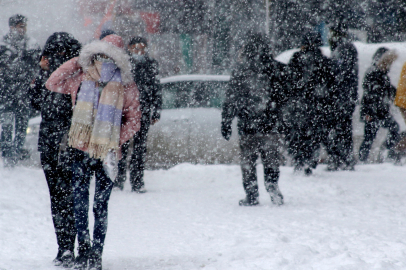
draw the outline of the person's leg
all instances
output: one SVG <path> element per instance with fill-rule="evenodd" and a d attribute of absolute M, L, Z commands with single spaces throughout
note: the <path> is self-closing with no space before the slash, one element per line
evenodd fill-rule
<path fill-rule="evenodd" d="M 92 256 L 90 262 L 90 267 L 96 267 L 101 266 L 101 259 L 103 251 L 104 243 L 107 231 L 108 219 L 108 204 L 111 193 L 113 187 L 113 183 L 104 171 L 103 166 L 101 161 L 97 160 L 97 162 L 94 168 L 95 172 L 96 185 L 95 192 L 93 208 L 94 220 L 95 220 L 93 232 L 93 241 Z"/>
<path fill-rule="evenodd" d="M 78 257 L 75 264 L 83 268 L 87 266 L 89 255 L 90 255 L 91 247 L 90 237 L 88 225 L 89 197 L 89 187 L 91 178 L 93 174 L 93 171 L 91 167 L 91 160 L 87 154 L 79 150 L 73 149 L 72 152 L 73 156 L 72 167 L 72 183 L 74 199 L 74 211 L 78 242 L 79 245 L 78 250 Z"/>
<path fill-rule="evenodd" d="M 58 162 L 58 151 L 48 151 L 40 153 L 41 162 L 48 185 L 50 196 L 52 218 L 56 235 L 58 247 L 58 254 L 56 260 L 53 262 L 57 265 L 63 264 L 71 267 L 73 263 L 74 246 L 76 234 L 73 211 L 73 200 L 70 180 L 59 165 Z M 63 257 L 63 256 L 66 251 L 71 252 Z"/>
<path fill-rule="evenodd" d="M 389 132 L 388 133 L 386 140 L 386 144 L 388 148 L 388 149 L 392 149 L 398 142 L 399 140 L 399 125 L 393 117 L 393 116 L 388 117 L 382 121 L 382 127 L 387 128 Z"/>
<path fill-rule="evenodd" d="M 240 138 L 241 160 L 241 166 L 243 185 L 246 195 L 246 199 L 240 201 L 240 205 L 253 205 L 258 204 L 257 198 L 259 197 L 258 188 L 256 169 L 255 163 L 258 157 L 257 145 L 255 135 L 241 135 Z"/>
<path fill-rule="evenodd" d="M 15 115 L 15 134 L 14 143 L 13 145 L 16 156 L 16 157 L 20 157 L 20 152 L 25 142 L 26 135 L 26 131 L 28 126 L 29 118 L 29 111 L 27 110 L 16 110 Z"/>
<path fill-rule="evenodd" d="M 147 130 L 142 130 L 134 136 L 134 146 L 130 164 L 130 180 L 132 188 L 132 191 L 139 192 L 144 192 L 144 181 L 143 179 L 145 167 L 145 161 L 147 149 Z"/>
<path fill-rule="evenodd" d="M 118 172 L 117 177 L 114 182 L 114 186 L 119 188 L 119 189 L 123 190 L 125 181 L 126 181 L 127 167 L 127 159 L 130 142 L 131 141 L 128 141 L 122 145 L 121 150 L 122 156 L 121 160 L 118 161 Z"/>
<path fill-rule="evenodd" d="M 5 163 L 5 166 L 13 166 L 14 164 L 13 160 L 12 160 L 14 155 L 13 150 L 13 141 L 14 119 L 14 113 L 10 112 L 6 112 L 1 115 L 1 119 L 2 129 L 0 140 L 2 155 L 3 158 Z"/>
<path fill-rule="evenodd" d="M 371 147 L 378 131 L 380 125 L 379 121 L 370 121 L 365 123 L 364 132 L 364 139 L 362 143 L 361 144 L 359 152 L 359 160 L 363 162 L 366 162 L 368 158 Z"/>
<path fill-rule="evenodd" d="M 276 134 L 269 135 L 268 134 L 264 135 L 261 135 L 259 146 L 260 147 L 261 157 L 264 169 L 264 179 L 265 187 L 267 191 L 270 195 L 273 203 L 279 205 L 283 205 L 283 197 L 280 191 L 278 186 L 278 182 L 280 174 L 279 165 L 280 167 L 279 153 L 279 149 L 280 145 L 279 136 Z"/>
<path fill-rule="evenodd" d="M 341 137 L 339 150 L 342 161 L 344 164 L 344 169 L 350 169 L 350 170 L 354 168 L 355 161 L 354 156 L 353 137 L 352 114 L 350 115 L 346 115 L 343 119 L 341 129 Z"/>

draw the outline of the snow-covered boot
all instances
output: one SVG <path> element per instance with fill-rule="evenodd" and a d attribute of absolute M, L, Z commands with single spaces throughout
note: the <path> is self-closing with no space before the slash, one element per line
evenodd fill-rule
<path fill-rule="evenodd" d="M 254 196 L 247 195 L 246 198 L 239 201 L 239 205 L 242 206 L 254 206 L 259 204 L 258 198 Z"/>
<path fill-rule="evenodd" d="M 268 187 L 267 189 L 270 195 L 271 200 L 274 204 L 280 206 L 281 204 L 282 206 L 284 202 L 283 200 L 283 196 L 280 191 L 279 188 L 278 183 L 271 183 Z"/>
<path fill-rule="evenodd" d="M 62 255 L 61 259 L 62 261 L 62 266 L 65 268 L 72 268 L 74 265 L 75 260 L 73 252 L 69 250 L 66 250 Z"/>

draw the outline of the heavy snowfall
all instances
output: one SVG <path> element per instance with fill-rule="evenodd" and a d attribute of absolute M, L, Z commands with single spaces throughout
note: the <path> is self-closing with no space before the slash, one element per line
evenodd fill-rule
<path fill-rule="evenodd" d="M 290 158 L 280 168 L 279 187 L 283 195 L 284 205 L 274 205 L 264 185 L 264 168 L 259 158 L 256 169 L 259 187 L 259 205 L 243 207 L 238 202 L 246 196 L 243 188 L 241 168 L 235 155 L 231 157 L 232 162 L 209 162 L 185 162 L 171 166 L 148 165 L 144 175 L 146 194 L 133 192 L 129 181 L 124 182 L 124 190 L 113 189 L 108 205 L 108 231 L 104 245 L 102 267 L 106 270 L 195 270 L 267 270 L 271 269 L 292 270 L 392 270 L 406 269 L 406 168 L 404 155 L 396 162 L 387 160 L 382 146 L 388 130 L 381 128 L 374 142 L 368 162 L 356 163 L 353 170 L 329 171 L 324 161 L 326 153 L 322 151 L 320 158 L 323 162 L 307 176 L 301 171 L 295 171 Z M 0 270 L 48 270 L 65 269 L 53 262 L 58 249 L 51 211 L 50 195 L 44 172 L 39 163 L 39 153 L 34 151 L 30 159 L 9 168 L 0 157 Z M 79 14 L 79 0 L 36 0 L 0 0 L 0 37 L 8 32 L 8 17 L 20 12 L 28 17 L 28 35 L 35 38 L 42 48 L 48 36 L 57 31 L 65 31 L 72 34 L 84 45 L 91 42 L 100 17 L 86 18 Z M 232 55 L 214 69 L 209 69 L 209 61 L 203 57 L 206 49 L 214 49 L 205 37 L 196 39 L 194 45 L 205 49 L 193 53 L 194 61 L 189 63 L 187 57 L 175 49 L 174 34 L 164 34 L 159 38 L 149 34 L 152 45 L 150 54 L 160 60 L 161 77 L 192 74 L 206 75 L 221 74 L 223 81 L 230 74 L 229 65 L 235 64 Z M 406 41 L 401 37 L 397 40 L 387 40 L 374 44 L 358 39 L 354 44 L 359 54 L 359 101 L 363 97 L 362 80 L 371 64 L 373 53 L 382 46 L 396 51 L 398 55 L 388 75 L 392 84 L 397 85 L 402 67 L 406 60 Z M 360 118 L 360 105 L 358 101 L 354 112 L 353 125 L 354 151 L 357 155 L 364 133 L 364 124 Z M 219 110 L 208 110 L 202 120 L 216 127 L 202 127 L 203 131 L 221 139 Z M 286 48 L 286 40 L 279 39 L 275 32 L 272 40 L 279 45 L 275 59 L 286 65 L 298 47 Z M 187 122 L 186 109 L 162 113 L 161 122 L 168 118 L 178 118 Z M 405 120 L 396 106 L 392 105 L 390 109 L 402 132 L 406 130 Z M 240 26 L 244 30 L 253 27 L 278 27 L 275 13 L 270 22 Z M 265 19 L 265 9 L 254 3 L 259 12 L 249 10 L 249 22 L 255 21 L 258 13 Z M 95 178 L 91 179 L 90 190 L 91 206 L 95 192 Z M 90 206 L 89 227 L 92 232 L 94 218 Z M 323 46 L 322 51 L 325 56 L 331 57 L 329 46 Z M 238 139 L 234 120 L 232 141 Z M 183 129 L 172 135 L 183 140 Z M 31 128 L 40 121 L 38 116 L 29 123 Z M 237 48 L 231 47 L 230 54 L 238 54 Z M 232 25 L 230 34 L 239 27 Z M 221 1 L 211 0 L 209 6 Z M 159 52 L 158 46 L 167 46 Z M 233 47 L 240 42 L 234 40 Z M 200 131 L 195 131 L 197 138 Z"/>

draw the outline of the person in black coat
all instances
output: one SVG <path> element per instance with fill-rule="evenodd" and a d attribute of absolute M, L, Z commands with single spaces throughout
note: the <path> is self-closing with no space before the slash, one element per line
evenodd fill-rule
<path fill-rule="evenodd" d="M 24 145 L 29 118 L 32 113 L 27 96 L 27 90 L 32 80 L 38 71 L 38 57 L 41 52 L 40 47 L 36 41 L 26 35 L 27 27 L 27 18 L 19 14 L 9 17 L 9 25 L 10 31 L 4 36 L 0 42 L 0 79 L 1 83 L 0 88 L 0 121 L 2 128 L 0 141 L 3 160 L 6 167 L 13 167 L 21 159 L 26 156 L 26 152 L 22 148 Z M 13 140 L 13 132 L 15 136 Z"/>
<path fill-rule="evenodd" d="M 238 120 L 238 130 L 241 153 L 241 167 L 243 179 L 243 185 L 246 195 L 245 199 L 239 200 L 239 205 L 244 206 L 257 205 L 259 196 L 256 172 L 256 161 L 260 155 L 264 168 L 264 180 L 266 189 L 270 195 L 272 202 L 277 205 L 283 205 L 283 196 L 278 187 L 280 158 L 279 154 L 281 143 L 281 133 L 283 129 L 281 110 L 286 100 L 286 96 L 282 74 L 284 66 L 272 58 L 267 44 L 260 34 L 250 35 L 247 42 L 243 49 L 241 61 L 233 71 L 222 109 L 222 136 L 228 141 L 232 132 L 231 124 L 235 116 Z"/>
<path fill-rule="evenodd" d="M 147 149 L 147 135 L 150 125 L 153 125 L 159 121 L 162 104 L 161 90 L 161 86 L 157 78 L 159 73 L 158 62 L 147 54 L 147 48 L 148 44 L 146 39 L 142 37 L 134 37 L 129 41 L 128 50 L 131 55 L 130 61 L 132 66 L 132 73 L 136 84 L 140 93 L 140 101 L 142 114 L 140 131 L 133 137 L 133 152 L 131 156 L 129 170 L 130 168 L 130 181 L 133 192 L 142 193 L 146 192 L 143 178 L 145 166 L 145 161 Z M 129 149 L 130 141 L 122 145 L 122 158 L 119 162 L 118 167 L 118 175 L 115 182 L 115 186 L 122 191 L 126 180 L 127 154 Z"/>
<path fill-rule="evenodd" d="M 397 58 L 396 52 L 386 49 L 388 48 L 381 47 L 374 53 L 372 66 L 367 71 L 363 80 L 363 85 L 364 93 L 361 102 L 361 108 L 360 112 L 361 118 L 365 123 L 364 132 L 364 139 L 360 147 L 359 154 L 359 160 L 363 162 L 367 161 L 372 144 L 380 127 L 388 128 L 389 132 L 386 141 L 386 145 L 389 150 L 388 158 L 393 158 L 395 162 L 400 160 L 396 152 L 393 148 L 397 143 L 399 139 L 399 126 L 390 112 L 390 106 L 396 94 L 396 88 L 391 83 L 388 73 L 392 64 Z"/>
<path fill-rule="evenodd" d="M 353 44 L 348 39 L 348 30 L 345 24 L 341 23 L 331 28 L 331 35 L 330 44 L 332 52 L 332 59 L 335 76 L 335 103 L 334 107 L 335 122 L 333 126 L 333 144 L 336 149 L 337 155 L 331 155 L 327 169 L 332 170 L 337 170 L 340 166 L 345 170 L 353 170 L 355 162 L 353 151 L 352 123 L 353 115 L 358 98 L 358 55 L 357 50 Z"/>
<path fill-rule="evenodd" d="M 50 74 L 66 61 L 78 55 L 79 51 L 81 47 L 80 43 L 69 34 L 64 32 L 56 32 L 47 39 L 44 49 L 41 55 L 40 63 L 41 69 L 32 86 L 29 91 L 29 95 L 31 99 L 31 106 L 41 112 L 42 120 L 40 126 L 38 144 L 38 150 L 40 153 L 41 164 L 45 175 L 50 193 L 52 217 L 58 245 L 58 252 L 54 262 L 55 265 L 62 265 L 65 267 L 72 267 L 74 260 L 74 246 L 76 234 L 71 183 L 71 164 L 69 156 L 69 151 L 63 146 L 66 142 L 72 115 L 72 105 L 71 96 L 49 91 L 45 88 L 45 84 Z"/>
<path fill-rule="evenodd" d="M 321 143 L 325 145 L 327 152 L 331 155 L 334 150 L 329 139 L 329 135 L 332 128 L 333 110 L 334 92 L 332 87 L 334 79 L 331 61 L 323 55 L 319 47 L 321 46 L 321 38 L 319 33 L 313 32 L 309 32 L 303 37 L 301 50 L 293 55 L 288 65 L 290 74 L 291 94 L 286 121 L 289 127 L 289 132 L 287 137 L 288 145 L 288 152 L 292 155 L 295 171 L 299 171 L 304 170 L 305 175 L 310 175 L 318 163 Z"/>

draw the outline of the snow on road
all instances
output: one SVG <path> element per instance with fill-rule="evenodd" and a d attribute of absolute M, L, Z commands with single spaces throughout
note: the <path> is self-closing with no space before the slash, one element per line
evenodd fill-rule
<path fill-rule="evenodd" d="M 113 191 L 109 207 L 109 226 L 103 258 L 103 269 L 135 269 L 168 270 L 215 269 L 228 270 L 255 269 L 406 269 L 406 194 L 405 167 L 390 164 L 358 165 L 355 172 L 327 172 L 325 166 L 320 166 L 311 177 L 294 174 L 291 167 L 281 167 L 280 187 L 285 197 L 285 205 L 278 207 L 272 205 L 263 185 L 262 165 L 257 166 L 260 183 L 260 205 L 256 207 L 239 207 L 238 200 L 244 197 L 239 166 L 216 165 L 210 166 L 182 164 L 168 170 L 146 171 L 145 179 L 148 191 L 145 195 L 131 193 L 128 181 L 124 191 Z M 11 171 L 0 168 L 0 269 L 61 269 L 53 266 L 51 262 L 56 254 L 57 248 L 51 217 L 48 190 L 42 171 L 38 169 L 19 167 Z"/>

